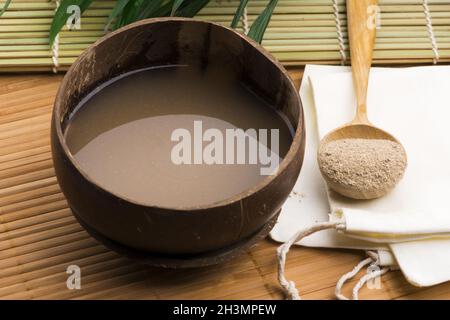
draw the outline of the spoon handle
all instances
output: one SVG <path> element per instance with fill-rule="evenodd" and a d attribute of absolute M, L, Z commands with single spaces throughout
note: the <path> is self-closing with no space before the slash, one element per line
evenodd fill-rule
<path fill-rule="evenodd" d="M 347 17 L 353 78 L 355 91 L 357 102 L 357 109 L 356 116 L 352 123 L 369 123 L 367 116 L 367 108 L 366 104 L 370 69 L 372 60 L 376 31 L 375 19 L 377 0 L 347 0 Z"/>

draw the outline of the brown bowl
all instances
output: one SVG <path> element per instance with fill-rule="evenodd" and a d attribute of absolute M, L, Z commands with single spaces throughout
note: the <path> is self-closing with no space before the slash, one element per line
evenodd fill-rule
<path fill-rule="evenodd" d="M 58 91 L 53 112 L 51 138 L 54 165 L 59 184 L 75 214 L 91 232 L 120 246 L 143 252 L 166 255 L 189 255 L 218 251 L 234 246 L 244 239 L 248 239 L 262 230 L 269 221 L 273 220 L 296 182 L 303 160 L 305 139 L 302 107 L 298 94 L 285 69 L 259 45 L 229 28 L 214 23 L 180 18 L 146 19 L 127 26 L 107 35 L 83 52 L 66 74 Z M 100 84 L 117 75 L 140 68 L 175 64 L 216 64 L 233 71 L 241 81 L 250 87 L 262 97 L 284 113 L 296 130 L 292 144 L 276 175 L 269 176 L 250 189 L 231 198 L 209 206 L 182 208 L 167 208 L 143 205 L 115 195 L 98 186 L 77 164 L 67 146 L 63 134 L 68 117 L 80 100 Z"/>

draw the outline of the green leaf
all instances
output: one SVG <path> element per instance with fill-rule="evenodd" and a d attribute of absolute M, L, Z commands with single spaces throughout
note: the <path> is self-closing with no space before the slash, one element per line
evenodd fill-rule
<path fill-rule="evenodd" d="M 211 1 L 209 0 L 192 0 L 188 2 L 183 2 L 183 3 L 177 12 L 177 15 L 183 17 L 193 17 L 203 8 Z"/>
<path fill-rule="evenodd" d="M 156 14 L 158 10 L 161 6 L 164 0 L 151 0 L 146 2 L 146 3 L 142 8 L 137 20 L 141 20 L 142 19 L 156 17 L 155 13 Z"/>
<path fill-rule="evenodd" d="M 171 16 L 174 16 L 177 11 L 183 3 L 186 0 L 174 0 L 172 7 L 171 14 Z"/>
<path fill-rule="evenodd" d="M 156 10 L 154 14 L 154 17 L 162 17 L 169 16 L 171 12 L 173 5 L 173 1 L 175 0 L 172 0 L 165 3 Z"/>
<path fill-rule="evenodd" d="M 278 0 L 270 0 L 267 6 L 263 11 L 258 17 L 252 25 L 249 31 L 248 36 L 256 41 L 256 42 L 261 43 L 266 29 L 269 23 L 274 10 L 278 2 Z"/>
<path fill-rule="evenodd" d="M 5 11 L 6 11 L 10 4 L 12 0 L 6 0 L 6 1 L 3 7 L 0 11 L 0 16 L 2 16 Z"/>
<path fill-rule="evenodd" d="M 107 31 L 110 25 L 114 19 L 121 15 L 125 7 L 128 3 L 131 0 L 118 0 L 109 17 L 108 18 L 105 28 L 105 31 Z"/>
<path fill-rule="evenodd" d="M 67 8 L 72 5 L 77 5 L 80 9 L 80 13 L 83 13 L 89 6 L 94 0 L 62 0 L 54 16 L 50 30 L 49 39 L 50 37 L 50 45 L 52 45 L 59 31 L 63 28 L 71 14 L 67 13 Z"/>
<path fill-rule="evenodd" d="M 128 3 L 124 8 L 120 19 L 117 20 L 114 26 L 114 29 L 117 29 L 125 25 L 129 24 L 138 20 L 138 17 L 145 2 L 144 0 L 135 0 L 128 2 Z"/>
<path fill-rule="evenodd" d="M 248 3 L 248 0 L 241 0 L 239 5 L 234 16 L 233 20 L 231 24 L 231 28 L 235 29 L 241 18 L 246 7 Z"/>

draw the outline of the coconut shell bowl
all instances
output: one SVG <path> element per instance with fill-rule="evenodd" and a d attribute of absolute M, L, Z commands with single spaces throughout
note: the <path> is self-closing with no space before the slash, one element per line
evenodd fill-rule
<path fill-rule="evenodd" d="M 305 143 L 303 112 L 298 93 L 285 69 L 257 43 L 231 29 L 214 23 L 182 18 L 164 18 L 139 21 L 108 34 L 84 51 L 67 72 L 58 91 L 54 106 L 51 133 L 52 154 L 57 179 L 73 213 L 83 227 L 94 237 L 108 247 L 124 255 L 150 265 L 176 268 L 206 266 L 226 261 L 246 250 L 269 233 L 275 222 L 282 206 L 296 182 L 302 165 Z M 275 174 L 268 176 L 249 189 L 233 197 L 212 205 L 186 208 L 172 208 L 140 204 L 113 194 L 99 186 L 81 169 L 70 152 L 64 137 L 69 115 L 84 97 L 100 84 L 123 73 L 154 66 L 201 64 L 203 66 L 214 63 L 230 70 L 247 86 L 281 112 L 292 125 L 295 131 L 290 148 Z"/>

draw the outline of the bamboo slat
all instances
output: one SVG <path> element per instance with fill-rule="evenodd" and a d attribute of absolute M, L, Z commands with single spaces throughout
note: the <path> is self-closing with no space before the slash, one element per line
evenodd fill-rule
<path fill-rule="evenodd" d="M 264 46 L 286 65 L 303 65 L 309 63 L 338 64 L 342 62 L 337 35 L 332 0 L 280 0 L 268 28 L 263 42 Z M 55 10 L 55 1 L 40 1 L 14 0 L 10 7 L 0 19 L 0 72 L 40 72 L 53 70 L 53 53 L 48 44 L 48 33 Z M 376 64 L 415 63 L 430 63 L 436 58 L 432 50 L 422 0 L 380 0 L 381 18 L 381 27 L 378 31 L 374 58 Z M 66 71 L 82 51 L 105 33 L 104 29 L 107 18 L 116 1 L 96 0 L 93 4 L 83 15 L 81 21 L 81 29 L 71 31 L 66 28 L 59 34 L 58 71 Z M 429 0 L 430 13 L 441 60 L 445 64 L 450 58 L 450 0 Z M 198 14 L 197 18 L 229 25 L 239 1 L 213 1 Z M 248 20 L 251 24 L 264 8 L 268 0 L 251 0 L 247 6 Z M 339 17 L 344 35 L 344 43 L 347 43 L 345 7 L 345 0 L 338 0 Z M 238 30 L 242 31 L 242 25 L 238 25 Z"/>

